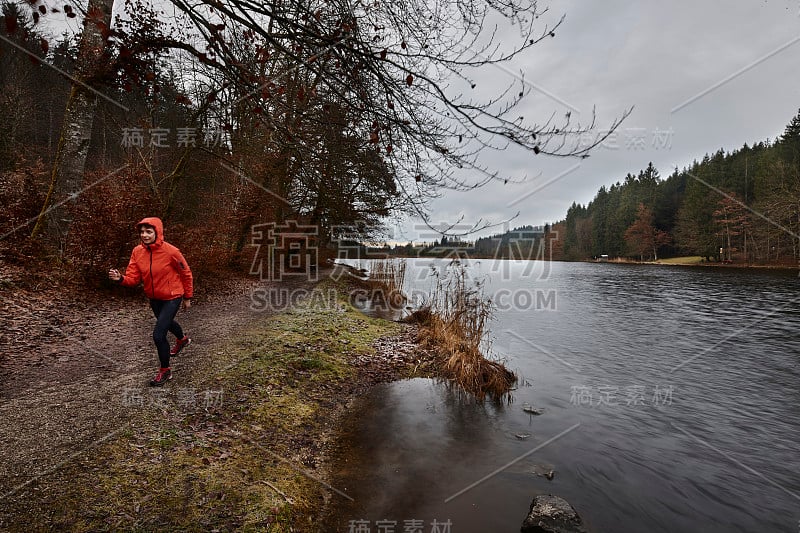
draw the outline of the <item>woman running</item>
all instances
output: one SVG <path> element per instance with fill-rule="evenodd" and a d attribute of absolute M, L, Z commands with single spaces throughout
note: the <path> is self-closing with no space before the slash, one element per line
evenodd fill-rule
<path fill-rule="evenodd" d="M 143 281 L 144 289 L 157 320 L 153 333 L 153 338 L 158 351 L 160 370 L 150 382 L 150 386 L 161 386 L 172 378 L 170 359 L 191 343 L 191 339 L 184 333 L 181 327 L 174 319 L 180 307 L 184 309 L 190 308 L 193 294 L 193 279 L 191 271 L 185 259 L 178 248 L 164 241 L 162 220 L 155 217 L 147 217 L 136 224 L 142 243 L 133 249 L 130 260 L 124 276 L 116 269 L 110 269 L 108 275 L 111 280 L 117 281 L 124 286 L 134 286 Z M 168 330 L 177 338 L 174 345 L 171 349 L 167 338 Z"/>

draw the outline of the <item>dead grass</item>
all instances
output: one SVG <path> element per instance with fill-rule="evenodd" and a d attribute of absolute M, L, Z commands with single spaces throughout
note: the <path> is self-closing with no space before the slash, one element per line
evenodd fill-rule
<path fill-rule="evenodd" d="M 392 308 L 397 308 L 403 305 L 406 301 L 403 289 L 406 270 L 406 261 L 403 259 L 385 259 L 370 262 L 369 276 L 367 283 L 371 291 L 373 297 L 381 299 Z"/>
<path fill-rule="evenodd" d="M 407 319 L 420 325 L 420 342 L 422 346 L 434 352 L 440 357 L 441 371 L 444 377 L 450 379 L 481 400 L 487 395 L 495 399 L 502 399 L 508 395 L 517 377 L 499 361 L 488 359 L 484 354 L 491 353 L 487 327 L 493 312 L 493 304 L 483 293 L 482 284 L 469 282 L 465 267 L 458 261 L 452 261 L 444 272 L 437 274 L 436 284 L 428 300 Z"/>

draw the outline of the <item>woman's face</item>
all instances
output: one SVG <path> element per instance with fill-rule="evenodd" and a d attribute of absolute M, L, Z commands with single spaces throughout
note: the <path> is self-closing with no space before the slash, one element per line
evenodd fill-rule
<path fill-rule="evenodd" d="M 155 229 L 149 226 L 141 226 L 139 232 L 140 230 L 140 238 L 143 244 L 147 245 L 155 243 L 156 238 L 156 234 Z"/>

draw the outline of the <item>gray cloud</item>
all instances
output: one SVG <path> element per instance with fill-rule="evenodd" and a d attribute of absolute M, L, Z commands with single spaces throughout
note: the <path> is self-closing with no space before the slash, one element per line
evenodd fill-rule
<path fill-rule="evenodd" d="M 764 1 L 735 0 L 723 3 L 696 3 L 688 1 L 631 3 L 618 0 L 591 3 L 572 0 L 551 4 L 547 22 L 552 23 L 565 13 L 567 18 L 555 37 L 541 42 L 530 54 L 510 68 L 526 72 L 527 79 L 581 110 L 577 117 L 582 122 L 589 120 L 593 106 L 598 110 L 598 127 L 602 129 L 625 109 L 635 104 L 634 112 L 617 132 L 617 148 L 599 147 L 575 171 L 511 207 L 506 206 L 542 182 L 573 166 L 578 160 L 553 159 L 513 150 L 484 154 L 486 162 L 510 177 L 543 175 L 526 185 L 494 183 L 469 193 L 447 193 L 431 205 L 435 220 L 454 220 L 463 214 L 466 220 L 488 219 L 497 222 L 522 211 L 512 225 L 537 224 L 562 219 L 572 202 L 589 203 L 600 186 L 623 180 L 627 172 L 636 173 L 651 161 L 665 178 L 676 166 L 683 167 L 722 147 L 728 151 L 778 135 L 800 107 L 800 41 L 782 50 L 673 113 L 669 111 L 800 35 L 800 0 Z M 552 113 L 563 114 L 567 108 L 545 95 L 534 90 L 521 107 L 518 114 L 542 121 Z M 482 86 L 492 88 L 501 85 L 503 73 L 496 69 L 489 69 L 475 80 Z M 413 221 L 406 222 L 399 232 L 413 239 Z"/>

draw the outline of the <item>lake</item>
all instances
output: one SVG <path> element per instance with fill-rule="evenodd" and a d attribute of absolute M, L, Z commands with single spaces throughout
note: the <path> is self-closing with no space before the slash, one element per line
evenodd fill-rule
<path fill-rule="evenodd" d="M 358 401 L 342 428 L 340 453 L 334 457 L 332 485 L 352 497 L 353 502 L 332 493 L 334 511 L 324 526 L 326 530 L 373 532 L 487 532 L 518 531 L 534 495 L 550 493 L 564 497 L 579 511 L 589 532 L 800 531 L 800 296 L 796 271 L 591 263 L 473 260 L 466 263 L 474 280 L 485 280 L 485 291 L 498 305 L 492 324 L 492 348 L 520 378 L 511 403 L 478 402 L 435 380 L 415 379 L 380 386 Z M 430 288 L 431 265 L 441 272 L 446 261 L 410 259 L 405 285 L 411 295 Z M 522 411 L 527 404 L 544 410 L 538 417 Z M 542 474 L 553 470 L 552 481 Z"/>

